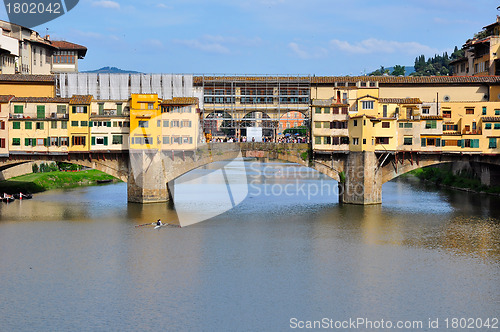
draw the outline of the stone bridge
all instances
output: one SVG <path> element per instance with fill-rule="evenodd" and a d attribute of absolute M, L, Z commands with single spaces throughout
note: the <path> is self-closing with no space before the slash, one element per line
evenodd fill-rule
<path fill-rule="evenodd" d="M 0 172 L 10 167 L 33 161 L 63 161 L 101 170 L 127 183 L 128 201 L 143 203 L 168 201 L 172 195 L 174 180 L 185 173 L 213 162 L 231 160 L 240 157 L 258 158 L 262 160 L 276 159 L 295 163 L 312 168 L 339 182 L 340 202 L 351 204 L 381 204 L 382 184 L 391 180 L 400 175 L 412 170 L 432 165 L 467 161 L 484 165 L 493 165 L 500 166 L 500 155 L 491 155 L 448 153 L 400 152 L 355 152 L 343 151 L 323 153 L 312 153 L 308 144 L 290 143 L 249 143 L 212 143 L 200 146 L 195 150 L 132 150 L 125 152 L 111 152 L 71 153 L 62 155 L 46 154 L 12 154 L 8 157 L 0 158 Z M 484 182 L 500 181 L 500 172 L 484 168 Z"/>

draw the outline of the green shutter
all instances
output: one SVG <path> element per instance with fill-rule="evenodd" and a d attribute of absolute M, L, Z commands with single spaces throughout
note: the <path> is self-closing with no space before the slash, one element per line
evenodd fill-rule
<path fill-rule="evenodd" d="M 25 129 L 32 129 L 32 122 L 28 121 L 26 122 L 25 123 Z"/>
<path fill-rule="evenodd" d="M 104 145 L 106 145 L 107 147 L 108 143 L 108 138 L 106 135 L 104 138 Z"/>
<path fill-rule="evenodd" d="M 72 106 L 72 113 L 76 113 L 76 106 Z"/>
<path fill-rule="evenodd" d="M 14 108 L 14 113 L 18 114 L 22 114 L 23 112 L 23 105 L 15 105 Z"/>
<path fill-rule="evenodd" d="M 45 118 L 45 106 L 41 105 L 38 105 L 37 108 L 37 118 L 41 119 Z"/>
<path fill-rule="evenodd" d="M 20 122 L 13 122 L 13 129 L 20 129 Z"/>
<path fill-rule="evenodd" d="M 122 104 L 118 103 L 117 104 L 117 115 L 122 115 Z"/>
<path fill-rule="evenodd" d="M 426 146 L 426 138 L 421 138 L 421 146 L 424 147 Z"/>
<path fill-rule="evenodd" d="M 96 143 L 96 139 L 93 135 L 91 138 L 91 145 L 95 145 Z"/>
<path fill-rule="evenodd" d="M 436 140 L 436 145 L 437 147 L 441 146 L 441 140 L 442 139 L 438 138 Z"/>
<path fill-rule="evenodd" d="M 30 144 L 29 145 L 30 141 L 29 143 L 29 138 L 25 138 L 25 146 L 29 146 Z"/>
<path fill-rule="evenodd" d="M 445 139 L 441 140 L 441 146 L 443 146 L 444 148 L 445 144 L 445 140 L 443 140 Z"/>
<path fill-rule="evenodd" d="M 87 111 L 87 106 L 83 106 L 84 112 L 86 115 Z"/>
<path fill-rule="evenodd" d="M 44 138 L 44 146 L 48 147 L 49 145 L 49 139 L 48 138 Z"/>
<path fill-rule="evenodd" d="M 107 123 L 107 127 L 111 127 L 111 121 L 108 121 Z"/>

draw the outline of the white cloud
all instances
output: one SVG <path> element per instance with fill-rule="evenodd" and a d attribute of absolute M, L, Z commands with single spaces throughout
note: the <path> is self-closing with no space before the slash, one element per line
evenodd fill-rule
<path fill-rule="evenodd" d="M 325 57 L 328 53 L 329 52 L 325 49 L 320 47 L 316 47 L 312 48 L 307 51 L 300 47 L 297 43 L 293 42 L 289 42 L 288 46 L 299 58 L 304 59 L 315 59 Z"/>
<path fill-rule="evenodd" d="M 226 47 L 221 44 L 216 42 L 212 42 L 205 40 L 173 40 L 174 43 L 177 43 L 186 46 L 190 48 L 197 49 L 202 51 L 211 53 L 228 54 L 230 53 L 230 50 Z"/>
<path fill-rule="evenodd" d="M 163 42 L 157 39 L 148 39 L 143 42 L 146 46 L 154 48 L 163 48 L 164 46 Z"/>
<path fill-rule="evenodd" d="M 383 53 L 391 53 L 420 54 L 434 54 L 440 52 L 436 49 L 416 42 L 408 42 L 388 41 L 371 38 L 355 43 L 350 43 L 346 41 L 337 40 L 335 39 L 330 41 L 330 45 L 335 49 L 350 53 L 360 54 Z"/>
<path fill-rule="evenodd" d="M 109 8 L 114 9 L 120 9 L 120 5 L 118 2 L 106 0 L 102 0 L 100 1 L 94 1 L 92 2 L 92 6 L 97 7 Z"/>

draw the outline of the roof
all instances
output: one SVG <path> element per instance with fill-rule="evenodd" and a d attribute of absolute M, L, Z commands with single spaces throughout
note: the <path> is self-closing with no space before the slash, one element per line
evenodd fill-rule
<path fill-rule="evenodd" d="M 469 83 L 473 84 L 490 83 L 500 83 L 500 76 L 407 76 L 403 77 L 389 76 L 324 76 L 320 77 L 316 76 L 317 77 L 311 77 L 311 83 L 322 84 L 331 84 L 335 82 L 373 82 L 377 81 L 382 84 L 452 84 Z"/>
<path fill-rule="evenodd" d="M 423 102 L 418 98 L 380 98 L 378 103 L 397 104 L 420 104 Z"/>
<path fill-rule="evenodd" d="M 15 74 L 0 74 L 0 81 L 19 82 L 43 82 L 52 83 L 52 85 L 55 81 L 55 76 L 53 75 L 35 75 Z"/>
<path fill-rule="evenodd" d="M 91 95 L 73 95 L 69 101 L 70 105 L 88 105 L 92 102 L 93 96 Z"/>
<path fill-rule="evenodd" d="M 444 118 L 441 116 L 421 116 L 421 120 L 441 120 Z"/>
<path fill-rule="evenodd" d="M 363 114 L 359 114 L 361 115 L 355 115 L 348 117 L 351 119 L 361 118 L 365 117 L 369 119 L 376 119 L 376 117 L 374 116 Z"/>
<path fill-rule="evenodd" d="M 365 98 L 372 98 L 378 100 L 380 99 L 374 96 L 369 95 L 365 95 L 360 97 L 359 97 L 355 100 L 359 100 Z"/>
<path fill-rule="evenodd" d="M 0 95 L 0 103 L 8 103 L 11 99 L 15 97 L 14 95 Z"/>
<path fill-rule="evenodd" d="M 347 107 L 351 106 L 349 104 L 337 103 L 335 99 L 331 98 L 333 99 L 312 99 L 312 106 L 319 106 L 338 107 Z"/>
<path fill-rule="evenodd" d="M 70 99 L 71 98 L 61 98 L 57 97 L 53 98 L 49 97 L 15 97 L 10 101 L 13 102 L 34 103 L 69 103 Z"/>
<path fill-rule="evenodd" d="M 259 82 L 264 81 L 302 81 L 309 82 L 311 77 L 309 76 L 193 76 L 193 83 L 201 83 L 204 81 L 214 81 L 218 82 L 229 81 L 240 81 L 244 82 L 251 81 Z"/>
<path fill-rule="evenodd" d="M 51 41 L 52 45 L 61 50 L 74 50 L 79 51 L 80 55 L 80 56 L 84 57 L 86 55 L 87 49 L 86 47 L 81 45 L 65 41 Z"/>
<path fill-rule="evenodd" d="M 173 97 L 175 98 L 163 100 L 161 103 L 163 105 L 189 105 L 198 104 L 198 98 L 194 97 Z"/>
<path fill-rule="evenodd" d="M 500 122 L 500 116 L 498 117 L 482 117 L 482 121 L 485 122 Z"/>

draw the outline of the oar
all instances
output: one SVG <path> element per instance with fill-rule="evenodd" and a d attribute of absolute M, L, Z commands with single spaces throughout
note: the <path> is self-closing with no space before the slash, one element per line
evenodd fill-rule
<path fill-rule="evenodd" d="M 151 225 L 155 225 L 157 223 L 148 223 L 144 224 L 137 225 L 134 227 L 139 227 Z"/>

